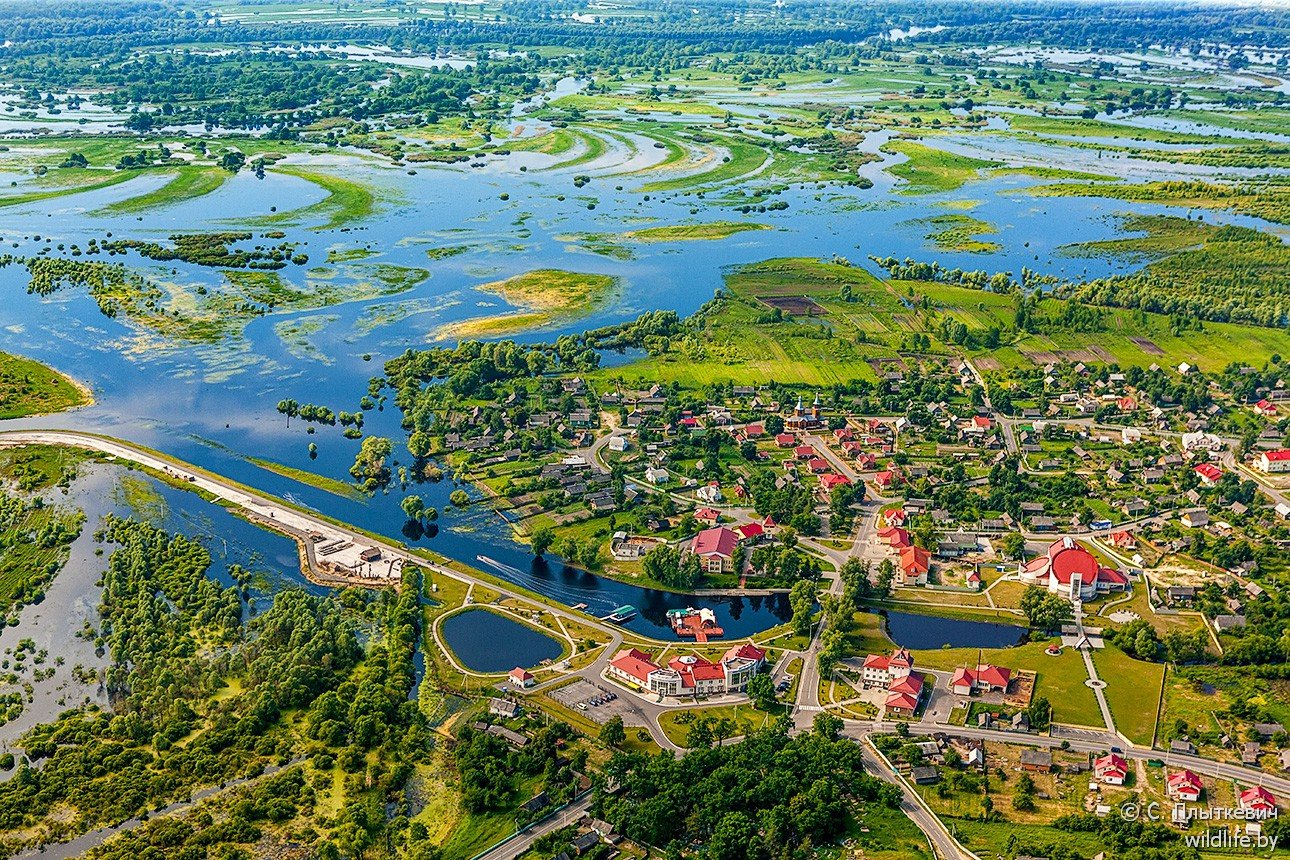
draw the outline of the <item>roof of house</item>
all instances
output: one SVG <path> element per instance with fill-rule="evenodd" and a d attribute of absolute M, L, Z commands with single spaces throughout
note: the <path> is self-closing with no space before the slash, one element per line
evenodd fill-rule
<path fill-rule="evenodd" d="M 1192 787 L 1198 792 L 1204 787 L 1199 776 L 1187 769 L 1183 769 L 1174 772 L 1167 777 L 1167 785 L 1172 788 Z"/>
<path fill-rule="evenodd" d="M 765 531 L 764 527 L 759 523 L 754 522 L 741 525 L 734 529 L 742 539 L 751 539 L 763 535 Z"/>
<path fill-rule="evenodd" d="M 902 569 L 907 575 L 913 573 L 926 573 L 930 568 L 930 552 L 920 547 L 908 546 L 901 549 L 900 562 Z"/>
<path fill-rule="evenodd" d="M 1239 801 L 1242 807 L 1257 808 L 1275 808 L 1277 804 L 1276 798 L 1265 788 L 1261 786 L 1253 786 L 1241 792 L 1239 796 Z"/>
<path fill-rule="evenodd" d="M 650 674 L 659 668 L 652 660 L 651 655 L 634 648 L 621 650 L 610 662 L 610 665 L 642 683 L 646 682 Z"/>
<path fill-rule="evenodd" d="M 720 526 L 703 530 L 696 534 L 691 543 L 691 551 L 698 556 L 717 555 L 732 559 L 738 542 L 738 537 L 732 529 L 724 526 Z"/>
<path fill-rule="evenodd" d="M 1100 775 L 1106 773 L 1117 773 L 1123 775 L 1127 775 L 1128 771 L 1128 764 L 1126 760 L 1113 753 L 1094 759 L 1094 772 Z"/>
<path fill-rule="evenodd" d="M 1263 452 L 1262 456 L 1270 461 L 1285 461 L 1290 460 L 1290 449 L 1278 449 L 1276 450 Z"/>
<path fill-rule="evenodd" d="M 757 661 L 764 660 L 766 651 L 750 643 L 741 643 L 733 646 L 726 651 L 721 658 L 723 662 L 738 659 Z"/>

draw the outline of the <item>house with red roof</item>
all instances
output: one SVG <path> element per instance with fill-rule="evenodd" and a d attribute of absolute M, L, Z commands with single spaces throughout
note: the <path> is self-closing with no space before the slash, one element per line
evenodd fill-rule
<path fill-rule="evenodd" d="M 875 469 L 877 465 L 877 458 L 875 454 L 871 453 L 861 453 L 856 456 L 856 467 L 862 471 L 869 471 Z"/>
<path fill-rule="evenodd" d="M 1174 772 L 1167 777 L 1166 783 L 1167 793 L 1170 798 L 1186 802 L 1195 802 L 1199 800 L 1204 789 L 1201 778 L 1190 770 L 1183 769 Z"/>
<path fill-rule="evenodd" d="M 887 526 L 878 530 L 877 536 L 880 541 L 895 549 L 901 549 L 911 545 L 908 533 L 906 529 L 896 526 Z"/>
<path fill-rule="evenodd" d="M 922 673 L 911 671 L 900 679 L 894 680 L 888 690 L 888 695 L 884 704 L 887 713 L 903 716 L 912 717 L 917 710 L 924 688 L 924 677 Z"/>
<path fill-rule="evenodd" d="M 796 443 L 796 439 L 795 435 L 788 433 L 782 433 L 775 436 L 776 445 L 780 448 L 790 448 L 794 447 Z"/>
<path fill-rule="evenodd" d="M 1290 449 L 1277 449 L 1261 452 L 1255 464 L 1260 470 L 1269 473 L 1274 473 L 1290 471 Z"/>
<path fill-rule="evenodd" d="M 1253 410 L 1256 414 L 1267 417 L 1275 417 L 1277 414 L 1277 408 L 1275 404 L 1265 399 L 1261 399 L 1253 406 Z"/>
<path fill-rule="evenodd" d="M 967 576 L 965 580 L 966 585 L 970 588 L 978 590 L 981 588 L 982 583 L 982 579 L 979 572 L 974 568 Z"/>
<path fill-rule="evenodd" d="M 718 523 L 720 517 L 719 511 L 709 507 L 700 507 L 694 513 L 695 520 L 712 524 Z"/>
<path fill-rule="evenodd" d="M 830 471 L 830 463 L 824 458 L 815 457 L 808 460 L 808 469 L 814 474 L 821 474 Z"/>
<path fill-rule="evenodd" d="M 1261 786 L 1255 786 L 1244 790 L 1238 796 L 1238 802 L 1241 809 L 1272 814 L 1277 810 L 1277 799 L 1267 789 Z"/>
<path fill-rule="evenodd" d="M 825 474 L 820 477 L 820 485 L 823 490 L 830 492 L 837 487 L 852 484 L 851 480 L 845 476 L 832 473 Z"/>
<path fill-rule="evenodd" d="M 692 540 L 689 547 L 689 552 L 698 558 L 704 571 L 711 573 L 729 572 L 735 569 L 736 553 L 741 554 L 738 547 L 739 535 L 728 527 L 721 526 L 701 530 Z"/>
<path fill-rule="evenodd" d="M 802 460 L 808 460 L 816 457 L 816 452 L 813 446 L 809 445 L 799 445 L 794 448 L 794 454 L 797 459 Z"/>
<path fill-rule="evenodd" d="M 978 692 L 995 692 L 1006 693 L 1013 676 L 1010 669 L 987 664 L 980 664 L 974 668 L 957 667 L 950 681 L 950 688 L 957 695 L 969 696 Z"/>
<path fill-rule="evenodd" d="M 534 675 L 520 667 L 516 667 L 508 673 L 508 678 L 511 683 L 521 688 L 527 688 L 533 686 L 536 680 Z"/>
<path fill-rule="evenodd" d="M 759 438 L 765 434 L 764 426 L 760 423 L 750 423 L 744 426 L 744 434 L 746 438 Z"/>
<path fill-rule="evenodd" d="M 880 488 L 887 489 L 894 485 L 896 478 L 895 473 L 889 469 L 875 473 L 874 478 L 874 484 Z"/>
<path fill-rule="evenodd" d="M 1116 401 L 1118 409 L 1122 412 L 1134 412 L 1137 408 L 1137 402 L 1134 397 L 1125 396 L 1120 398 Z"/>
<path fill-rule="evenodd" d="M 1120 530 L 1112 533 L 1109 537 L 1109 543 L 1116 548 L 1127 549 L 1135 549 L 1139 546 L 1134 534 L 1126 530 Z"/>
<path fill-rule="evenodd" d="M 886 512 L 884 517 L 888 524 L 896 526 L 903 525 L 908 516 L 907 512 L 902 508 L 894 508 Z"/>
<path fill-rule="evenodd" d="M 1119 571 L 1104 565 L 1085 547 L 1070 537 L 1065 537 L 1051 543 L 1044 553 L 1019 565 L 1019 577 L 1023 583 L 1039 585 L 1070 600 L 1089 600 L 1101 593 L 1125 590 L 1128 583 L 1127 577 Z"/>
<path fill-rule="evenodd" d="M 1194 467 L 1195 472 L 1203 483 L 1208 486 L 1213 486 L 1221 479 L 1223 472 L 1218 466 L 1210 462 L 1203 462 Z"/>
<path fill-rule="evenodd" d="M 671 658 L 665 666 L 658 665 L 650 654 L 631 648 L 619 651 L 609 663 L 605 671 L 607 677 L 662 696 L 691 697 L 725 694 L 745 690 L 748 682 L 765 664 L 765 651 L 749 643 L 733 646 L 715 663 L 698 655 L 678 655 Z"/>
<path fill-rule="evenodd" d="M 1119 786 L 1124 784 L 1129 772 L 1127 760 L 1114 753 L 1094 759 L 1093 767 L 1095 778 L 1106 784 Z"/>
<path fill-rule="evenodd" d="M 853 438 L 853 431 L 848 427 L 844 427 L 832 431 L 836 442 L 841 443 L 849 441 Z"/>
<path fill-rule="evenodd" d="M 745 524 L 735 527 L 735 531 L 741 540 L 746 541 L 753 541 L 763 536 L 765 532 L 764 527 L 759 523 L 754 522 Z"/>
<path fill-rule="evenodd" d="M 862 666 L 861 680 L 865 689 L 873 687 L 888 688 L 893 681 L 904 677 L 912 671 L 913 661 L 911 654 L 907 649 L 897 648 L 890 656 L 870 654 L 866 658 Z"/>
<path fill-rule="evenodd" d="M 925 585 L 930 571 L 930 552 L 920 547 L 908 546 L 901 549 L 899 564 L 906 586 L 919 585 Z"/>

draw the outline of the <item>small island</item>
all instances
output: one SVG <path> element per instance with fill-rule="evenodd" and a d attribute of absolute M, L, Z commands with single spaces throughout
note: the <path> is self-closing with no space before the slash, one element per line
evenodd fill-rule
<path fill-rule="evenodd" d="M 54 413 L 88 405 L 93 402 L 92 394 L 86 386 L 35 360 L 0 352 L 0 420 Z"/>

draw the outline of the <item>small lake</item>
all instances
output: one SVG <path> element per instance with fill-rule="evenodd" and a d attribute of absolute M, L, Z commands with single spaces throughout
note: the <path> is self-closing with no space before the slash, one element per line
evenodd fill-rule
<path fill-rule="evenodd" d="M 1011 624 L 960 619 L 911 613 L 889 611 L 884 613 L 886 630 L 889 637 L 899 645 L 914 650 L 931 650 L 943 647 L 1002 648 L 1020 644 L 1028 632 L 1026 628 Z"/>
<path fill-rule="evenodd" d="M 533 667 L 545 660 L 557 659 L 564 649 L 559 641 L 526 625 L 485 609 L 470 609 L 451 616 L 443 621 L 441 630 L 444 640 L 460 662 L 471 671 L 490 673 L 506 672 L 515 667 Z"/>

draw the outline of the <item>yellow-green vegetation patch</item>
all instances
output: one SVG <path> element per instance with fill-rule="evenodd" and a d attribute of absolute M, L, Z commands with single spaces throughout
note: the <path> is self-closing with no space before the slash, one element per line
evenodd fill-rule
<path fill-rule="evenodd" d="M 346 248 L 339 246 L 329 249 L 326 260 L 327 264 L 333 264 L 358 261 L 375 255 L 377 252 L 369 248 Z"/>
<path fill-rule="evenodd" d="M 703 240 L 719 240 L 743 232 L 767 230 L 771 229 L 768 225 L 750 222 L 718 221 L 703 224 L 658 226 L 629 231 L 620 234 L 623 240 L 646 243 Z"/>
<path fill-rule="evenodd" d="M 1198 181 L 1168 181 L 1132 184 L 1090 184 L 1069 182 L 1034 186 L 1029 192 L 1039 196 L 1071 196 L 1102 197 L 1128 201 L 1153 203 L 1197 209 L 1223 210 L 1256 217 L 1279 224 L 1290 224 L 1290 184 L 1273 179 L 1254 183 L 1231 185 Z"/>
<path fill-rule="evenodd" d="M 900 191 L 910 194 L 940 193 L 956 190 L 967 182 L 981 178 L 981 171 L 988 168 L 999 167 L 999 163 L 951 153 L 909 140 L 893 140 L 881 146 L 883 152 L 904 154 L 908 160 L 886 167 L 887 172 L 905 181 Z"/>
<path fill-rule="evenodd" d="M 469 252 L 473 247 L 469 245 L 457 245 L 426 249 L 426 255 L 430 260 L 435 261 L 446 259 Z"/>
<path fill-rule="evenodd" d="M 53 413 L 89 404 L 92 400 L 88 389 L 52 368 L 29 358 L 0 353 L 0 420 Z"/>
<path fill-rule="evenodd" d="M 191 166 L 179 168 L 163 186 L 150 192 L 109 204 L 100 211 L 109 214 L 136 213 L 175 204 L 207 195 L 219 189 L 233 174 L 221 168 Z"/>
<path fill-rule="evenodd" d="M 932 230 L 924 236 L 941 249 L 973 253 L 992 253 L 1002 249 L 1002 245 L 997 242 L 983 240 L 978 237 L 998 234 L 997 228 L 987 221 L 964 214 L 943 214 L 913 222 Z"/>
<path fill-rule="evenodd" d="M 327 192 L 327 196 L 315 203 L 288 211 L 255 218 L 255 223 L 268 225 L 277 224 L 301 224 L 310 223 L 314 230 L 327 230 L 342 227 L 370 216 L 376 209 L 376 196 L 365 184 L 321 170 L 291 165 L 277 165 L 272 168 L 274 172 L 295 177 L 317 185 Z"/>
<path fill-rule="evenodd" d="M 266 459 L 248 456 L 247 461 L 260 468 L 286 478 L 348 499 L 361 501 L 367 498 L 359 489 L 350 483 Z"/>
<path fill-rule="evenodd" d="M 1105 648 L 1093 651 L 1093 661 L 1099 676 L 1107 685 L 1104 691 L 1117 730 L 1137 744 L 1149 746 L 1155 734 L 1165 669 L 1163 664 L 1135 660 L 1113 645 L 1108 644 Z"/>
<path fill-rule="evenodd" d="M 482 284 L 477 289 L 499 296 L 519 310 L 505 313 L 471 318 L 446 325 L 436 335 L 438 339 L 498 336 L 525 331 L 579 318 L 592 312 L 608 300 L 618 286 L 618 279 L 608 275 L 573 272 L 555 269 L 542 269 L 525 273 L 503 280 Z"/>
<path fill-rule="evenodd" d="M 16 206 L 111 187 L 141 175 L 140 171 L 128 170 L 109 172 L 98 170 L 77 169 L 56 171 L 25 186 L 36 190 L 23 190 L 17 193 L 0 196 L 0 207 Z"/>

